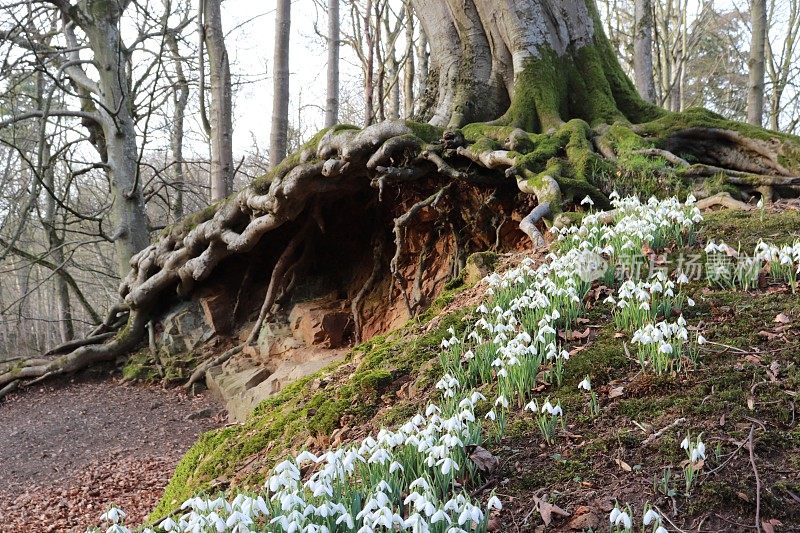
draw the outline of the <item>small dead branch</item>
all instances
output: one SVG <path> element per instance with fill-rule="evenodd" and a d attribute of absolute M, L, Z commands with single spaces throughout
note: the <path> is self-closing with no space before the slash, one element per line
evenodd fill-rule
<path fill-rule="evenodd" d="M 658 431 L 649 435 L 646 439 L 642 441 L 642 446 L 646 446 L 658 439 L 664 432 L 668 431 L 685 422 L 686 422 L 686 418 L 681 417 L 677 419 L 665 427 Z"/>
<path fill-rule="evenodd" d="M 756 466 L 754 452 L 754 443 L 753 439 L 755 426 L 751 424 L 748 440 L 749 456 L 750 462 L 756 481 L 756 499 L 755 522 L 756 531 L 761 531 L 760 509 L 761 499 L 761 483 L 759 474 Z"/>

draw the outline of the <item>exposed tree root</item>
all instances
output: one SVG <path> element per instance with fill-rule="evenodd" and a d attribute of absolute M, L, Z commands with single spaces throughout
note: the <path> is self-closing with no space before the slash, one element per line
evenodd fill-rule
<path fill-rule="evenodd" d="M 120 286 L 122 301 L 86 339 L 54 349 L 50 353 L 72 352 L 53 360 L 32 360 L 0 371 L 0 385 L 73 371 L 131 350 L 143 337 L 146 322 L 156 318 L 175 294 L 187 296 L 226 258 L 248 252 L 275 231 L 303 216 L 323 227 L 322 205 L 377 189 L 378 204 L 384 211 L 414 202 L 407 211 L 394 219 L 395 251 L 388 268 L 394 284 L 398 285 L 410 316 L 418 310 L 421 274 L 426 270 L 426 252 L 416 259 L 414 280 L 405 279 L 400 263 L 407 251 L 407 232 L 425 208 L 435 208 L 441 221 L 436 232 L 449 231 L 455 241 L 450 275 L 457 275 L 467 252 L 463 232 L 474 231 L 474 213 L 466 213 L 458 194 L 462 187 L 494 188 L 516 183 L 518 191 L 535 196 L 536 205 L 518 225 L 537 247 L 546 244 L 540 228 L 544 220 L 557 220 L 568 205 L 589 196 L 597 208 L 608 208 L 608 196 L 629 155 L 664 160 L 670 177 L 701 179 L 723 176 L 725 184 L 769 196 L 780 189 L 795 190 L 800 186 L 800 162 L 788 166 L 786 153 L 799 154 L 796 140 L 751 138 L 743 132 L 716 127 L 660 127 L 658 121 L 634 126 L 621 122 L 592 129 L 582 120 L 569 120 L 547 134 L 535 134 L 505 126 L 478 124 L 446 132 L 430 126 L 395 120 L 358 130 L 352 127 L 335 127 L 325 131 L 277 167 L 272 174 L 204 212 L 189 216 L 131 259 L 131 270 Z M 253 341 L 276 302 L 288 294 L 301 274 L 296 253 L 306 242 L 310 229 L 300 229 L 290 240 L 272 269 L 265 299 L 248 343 Z M 384 252 L 380 238 L 373 240 L 373 270 L 350 304 L 356 326 L 356 338 L 360 338 L 361 304 L 380 279 Z M 489 209 L 497 247 L 502 229 L 510 218 L 502 209 L 495 209 L 490 197 L 478 210 Z M 723 193 L 700 201 L 703 205 L 747 209 L 749 205 Z M 437 191 L 421 199 L 416 183 L 425 183 L 423 190 Z M 388 207 L 386 190 L 396 194 Z M 124 324 L 128 324 L 120 333 L 112 334 Z"/>
<path fill-rule="evenodd" d="M 355 338 L 355 342 L 361 342 L 361 307 L 363 300 L 366 296 L 374 287 L 378 281 L 382 272 L 385 243 L 377 231 L 373 239 L 373 267 L 370 276 L 351 301 L 351 311 L 354 323 Z"/>

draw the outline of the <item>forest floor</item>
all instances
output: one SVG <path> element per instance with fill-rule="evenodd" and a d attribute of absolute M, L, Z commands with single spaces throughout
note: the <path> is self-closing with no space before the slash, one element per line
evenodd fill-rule
<path fill-rule="evenodd" d="M 87 526 L 97 524 L 100 516 L 112 503 L 125 509 L 133 522 L 139 522 L 157 501 L 173 472 L 176 463 L 201 433 L 220 425 L 224 416 L 208 395 L 189 397 L 179 389 L 165 389 L 159 386 L 131 385 L 98 373 L 85 373 L 81 375 L 14 393 L 0 405 L 0 533 L 84 531 Z"/>

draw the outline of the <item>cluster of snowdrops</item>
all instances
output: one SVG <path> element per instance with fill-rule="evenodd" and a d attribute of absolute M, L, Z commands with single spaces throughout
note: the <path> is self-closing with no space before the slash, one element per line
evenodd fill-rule
<path fill-rule="evenodd" d="M 520 408 L 534 417 L 545 442 L 553 444 L 569 413 L 545 395 L 534 393 L 542 378 L 554 387 L 562 384 L 571 354 L 562 345 L 557 331 L 573 329 L 584 308 L 583 301 L 595 280 L 614 287 L 614 271 L 607 266 L 642 255 L 642 249 L 660 249 L 669 243 L 688 244 L 694 240 L 696 225 L 703 219 L 691 196 L 685 203 L 675 199 L 642 201 L 614 196 L 613 223 L 599 213 L 587 212 L 580 225 L 557 231 L 557 242 L 545 261 L 537 266 L 529 259 L 514 269 L 486 277 L 486 297 L 474 314 L 475 322 L 461 332 L 451 328 L 441 345 L 442 379 L 436 384 L 440 398 L 398 428 L 384 429 L 360 442 L 317 455 L 306 451 L 276 465 L 261 493 L 241 493 L 224 497 L 197 496 L 184 502 L 179 511 L 154 526 L 157 532 L 343 532 L 404 531 L 442 533 L 481 533 L 487 531 L 492 514 L 501 511 L 502 503 L 493 493 L 475 500 L 467 488 L 480 482 L 481 471 L 470 454 L 491 439 L 501 437 L 511 410 Z M 697 345 L 705 342 L 700 334 L 691 335 L 680 311 L 695 304 L 681 290 L 686 282 L 683 273 L 675 273 L 675 281 L 660 273 L 646 280 L 624 280 L 606 303 L 613 305 L 616 325 L 632 334 L 643 369 L 655 372 L 676 371 L 696 363 Z M 613 531 L 632 531 L 635 512 L 620 502 L 608 517 Z M 113 508 L 102 516 L 107 533 L 127 533 L 124 511 Z M 660 533 L 667 531 L 659 513 L 649 506 L 641 512 L 644 529 Z M 600 409 L 588 376 L 578 386 L 589 394 L 589 412 L 595 416 Z M 704 447 L 698 437 L 685 446 L 693 462 L 704 457 Z M 764 245 L 761 258 L 771 262 L 783 252 Z M 494 391 L 488 400 L 481 391 Z M 800 269 L 800 253 L 793 256 Z M 678 320 L 669 321 L 677 308 Z"/>

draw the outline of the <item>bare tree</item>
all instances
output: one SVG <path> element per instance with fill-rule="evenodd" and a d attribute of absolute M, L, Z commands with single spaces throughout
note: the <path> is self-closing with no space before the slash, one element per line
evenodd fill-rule
<path fill-rule="evenodd" d="M 172 84 L 172 99 L 173 111 L 170 135 L 170 146 L 174 193 L 169 207 L 172 221 L 180 219 L 184 213 L 184 206 L 185 168 L 183 152 L 185 121 L 185 114 L 189 98 L 189 84 L 184 71 L 184 60 L 181 56 L 176 31 L 166 31 L 165 38 L 171 54 L 174 67 L 175 78 Z"/>
<path fill-rule="evenodd" d="M 751 0 L 750 5 L 751 33 L 751 40 L 750 57 L 748 62 L 749 70 L 749 76 L 747 106 L 747 119 L 749 123 L 760 126 L 763 120 L 764 100 L 765 54 L 765 47 L 767 40 L 767 17 L 766 0 Z"/>
<path fill-rule="evenodd" d="M 287 148 L 289 93 L 289 46 L 291 15 L 291 0 L 277 0 L 277 4 L 275 24 L 275 42 L 273 68 L 274 72 L 272 123 L 270 135 L 270 163 L 273 168 L 281 162 L 286 155 Z"/>
<path fill-rule="evenodd" d="M 328 20 L 327 51 L 328 55 L 327 62 L 327 93 L 325 113 L 325 127 L 330 127 L 337 123 L 338 119 L 339 103 L 339 68 L 340 46 L 340 21 L 339 4 L 340 0 L 328 0 Z"/>
<path fill-rule="evenodd" d="M 228 196 L 232 189 L 234 165 L 232 151 L 232 109 L 231 78 L 228 54 L 225 45 L 220 6 L 222 0 L 201 0 L 201 15 L 204 46 L 208 50 L 211 97 L 210 129 L 211 145 L 211 172 L 210 176 L 211 200 L 216 201 Z"/>
<path fill-rule="evenodd" d="M 634 15 L 634 38 L 633 43 L 634 51 L 633 58 L 635 83 L 640 95 L 648 102 L 655 102 L 655 89 L 653 81 L 653 60 L 652 56 L 653 38 L 653 13 L 651 0 L 635 0 Z"/>

